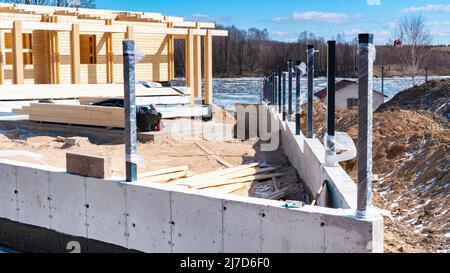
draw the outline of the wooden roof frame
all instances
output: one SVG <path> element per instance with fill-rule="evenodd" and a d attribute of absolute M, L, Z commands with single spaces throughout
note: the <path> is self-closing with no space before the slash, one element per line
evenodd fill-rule
<path fill-rule="evenodd" d="M 0 3 L 0 13 L 32 14 L 39 15 L 53 15 L 74 16 L 80 19 L 104 20 L 111 19 L 116 21 L 145 22 L 173 23 L 173 27 L 194 28 L 199 24 L 201 28 L 209 28 L 214 29 L 216 24 L 208 22 L 198 22 L 184 21 L 183 17 L 169 16 L 164 16 L 159 13 L 125 11 L 78 8 L 58 7 L 51 6 L 29 5 L 22 4 Z"/>

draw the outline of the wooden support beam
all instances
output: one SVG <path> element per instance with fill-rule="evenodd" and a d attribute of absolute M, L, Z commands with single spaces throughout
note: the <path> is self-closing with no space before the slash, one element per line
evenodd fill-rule
<path fill-rule="evenodd" d="M 194 88 L 194 81 L 195 83 L 194 76 L 195 76 L 194 71 L 194 38 L 193 31 L 191 28 L 186 39 L 186 48 L 185 52 L 186 66 L 186 86 L 190 88 L 191 94 L 192 102 L 194 102 L 195 95 Z"/>
<path fill-rule="evenodd" d="M 4 57 L 3 52 L 3 48 L 4 32 L 0 30 L 0 84 L 3 84 L 4 82 L 4 74 L 3 59 Z"/>
<path fill-rule="evenodd" d="M 107 79 L 107 83 L 111 84 L 112 83 L 114 82 L 114 63 L 113 44 L 113 40 L 112 33 L 106 33 L 106 59 Z M 106 25 L 110 25 L 114 24 L 112 19 L 108 19 L 107 21 L 106 19 Z"/>
<path fill-rule="evenodd" d="M 208 32 L 206 36 L 204 36 L 204 77 L 205 81 L 204 88 L 205 92 L 204 90 L 205 105 L 209 105 L 213 104 L 213 71 L 212 66 L 213 68 L 212 59 L 212 43 L 213 37 L 211 33 L 211 30 L 208 30 Z"/>
<path fill-rule="evenodd" d="M 49 31 L 49 35 L 50 55 L 50 59 L 51 83 L 54 84 L 59 84 L 60 82 L 60 64 L 59 47 L 59 43 L 58 32 L 56 31 Z M 48 21 L 54 23 L 58 23 L 58 17 L 56 16 L 49 16 Z"/>
<path fill-rule="evenodd" d="M 81 84 L 80 65 L 80 61 L 81 57 L 80 52 L 80 40 L 79 25 L 77 24 L 73 24 L 72 28 L 71 37 L 71 80 L 72 84 Z"/>
<path fill-rule="evenodd" d="M 202 49 L 201 36 L 195 36 L 194 39 L 194 94 L 195 98 L 201 98 L 202 96 Z"/>
<path fill-rule="evenodd" d="M 13 83 L 16 84 L 23 84 L 24 82 L 24 64 L 23 55 L 22 22 L 20 21 L 14 21 L 13 26 L 12 37 L 13 35 L 13 46 L 12 50 L 13 54 Z"/>
<path fill-rule="evenodd" d="M 168 72 L 169 76 L 169 80 L 173 80 L 175 78 L 175 74 L 174 55 L 174 35 L 170 34 L 168 36 L 167 34 L 168 52 L 168 67 L 169 71 Z M 167 23 L 168 28 L 173 28 L 173 22 L 168 22 L 170 23 Z"/>
<path fill-rule="evenodd" d="M 133 26 L 127 26 L 127 30 L 125 34 L 125 39 L 133 39 L 134 37 L 134 30 Z"/>

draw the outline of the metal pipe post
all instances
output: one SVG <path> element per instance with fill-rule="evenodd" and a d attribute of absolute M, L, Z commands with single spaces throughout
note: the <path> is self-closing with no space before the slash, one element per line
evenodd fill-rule
<path fill-rule="evenodd" d="M 135 67 L 136 63 L 135 56 L 135 41 L 131 40 L 123 40 L 123 53 L 124 75 L 124 96 L 125 118 L 125 138 L 126 172 L 126 182 L 133 182 L 137 181 L 137 166 L 136 162 L 137 142 L 136 110 L 136 98 Z"/>
<path fill-rule="evenodd" d="M 373 63 L 375 59 L 375 49 L 373 43 L 373 34 L 359 34 L 359 60 L 358 64 L 359 78 L 358 103 L 358 136 L 357 175 L 358 179 L 357 202 L 357 216 L 362 218 L 366 217 L 367 209 L 371 207 L 372 197 L 372 134 L 373 104 Z"/>
<path fill-rule="evenodd" d="M 286 107 L 286 74 L 287 73 L 283 72 L 283 91 L 282 98 L 283 102 L 282 103 L 282 107 L 283 121 L 286 121 L 287 116 Z"/>
<path fill-rule="evenodd" d="M 276 110 L 276 108 L 278 104 L 278 78 L 276 74 L 277 73 L 273 73 L 274 85 L 273 83 L 274 89 L 274 107 Z"/>
<path fill-rule="evenodd" d="M 272 75 L 269 76 L 269 80 L 268 84 L 269 82 L 268 88 L 269 92 L 268 96 L 269 94 L 269 104 L 272 104 L 273 102 L 273 96 L 272 98 L 273 92 L 272 87 L 273 87 L 272 83 L 273 83 Z"/>
<path fill-rule="evenodd" d="M 302 63 L 299 61 L 295 63 L 297 65 L 295 73 L 296 77 L 296 112 L 295 110 L 296 115 L 295 120 L 296 118 L 296 135 L 300 135 L 301 133 L 301 73 L 302 73 L 300 68 L 298 66 Z"/>
<path fill-rule="evenodd" d="M 288 119 L 292 121 L 293 107 L 292 97 L 293 93 L 293 62 L 294 61 L 290 60 L 288 62 Z"/>
<path fill-rule="evenodd" d="M 313 91 L 314 77 L 314 46 L 312 45 L 308 45 L 307 61 L 308 69 L 308 105 L 307 126 L 307 138 L 313 138 L 313 105 L 314 95 Z"/>
<path fill-rule="evenodd" d="M 326 165 L 331 167 L 336 166 L 336 163 L 330 162 L 329 157 L 336 155 L 335 144 L 335 102 L 336 80 L 336 41 L 328 41 L 328 51 L 327 58 L 328 56 L 327 79 L 328 83 L 327 94 L 327 134 L 326 161 Z"/>
<path fill-rule="evenodd" d="M 282 70 L 283 69 L 279 68 L 278 73 L 278 111 L 281 115 L 282 111 Z"/>

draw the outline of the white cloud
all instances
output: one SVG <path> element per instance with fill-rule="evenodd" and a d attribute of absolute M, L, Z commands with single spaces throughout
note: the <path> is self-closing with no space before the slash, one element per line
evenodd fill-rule
<path fill-rule="evenodd" d="M 313 11 L 306 12 L 294 12 L 292 15 L 284 17 L 277 17 L 272 19 L 272 22 L 284 23 L 293 22 L 315 22 L 338 23 L 342 23 L 346 22 L 350 19 L 349 15 L 341 13 L 333 13 Z"/>
<path fill-rule="evenodd" d="M 367 4 L 370 6 L 380 6 L 381 4 L 381 0 L 367 0 Z"/>
<path fill-rule="evenodd" d="M 401 11 L 404 13 L 425 12 L 437 12 L 439 13 L 450 12 L 450 4 L 429 4 L 429 5 L 418 7 L 412 7 L 406 8 Z"/>
<path fill-rule="evenodd" d="M 271 33 L 270 31 L 271 36 L 276 40 L 286 42 L 293 42 L 297 40 L 298 38 L 297 34 L 295 33 L 283 31 L 272 31 Z"/>

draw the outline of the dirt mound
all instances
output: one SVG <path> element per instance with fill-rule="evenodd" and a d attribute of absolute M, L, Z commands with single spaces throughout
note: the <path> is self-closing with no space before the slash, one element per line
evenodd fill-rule
<path fill-rule="evenodd" d="M 447 114 L 448 116 L 450 113 L 450 79 L 443 79 L 439 80 L 433 80 L 422 85 L 411 88 L 399 93 L 391 100 L 380 107 L 377 112 L 393 111 L 402 109 L 419 112 L 432 118 L 442 126 L 446 126 L 447 129 L 449 125 Z"/>
<path fill-rule="evenodd" d="M 386 230 L 386 251 L 393 252 L 425 252 L 450 251 L 449 231 L 450 227 L 450 205 L 448 201 L 450 196 L 450 176 L 448 169 L 450 158 L 450 132 L 448 123 L 444 126 L 425 111 L 405 110 L 414 105 L 423 105 L 423 99 L 418 98 L 414 101 L 411 97 L 411 102 L 399 104 L 392 101 L 393 109 L 384 107 L 382 111 L 378 111 L 374 114 L 373 127 L 373 142 L 374 174 L 378 176 L 380 180 L 373 183 L 374 197 L 374 204 L 390 213 L 393 219 L 387 219 Z M 357 139 L 357 114 L 356 110 L 338 109 L 336 113 L 336 130 L 348 133 L 356 143 Z M 315 132 L 322 141 L 327 126 L 326 113 L 326 105 L 316 100 L 315 105 Z M 356 161 L 354 160 L 341 164 L 356 182 Z M 436 93 L 426 92 L 434 101 L 429 105 L 434 111 L 439 110 L 437 105 L 445 100 Z M 302 115 L 302 124 L 306 125 L 306 116 Z M 429 86 L 437 86 L 435 82 Z"/>

